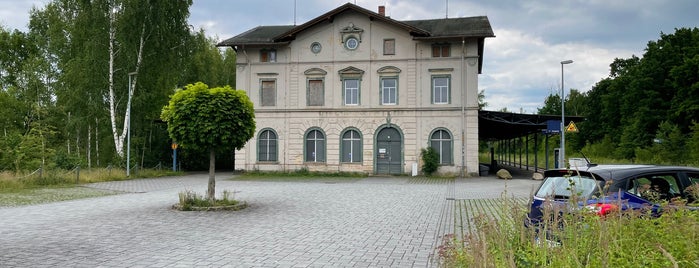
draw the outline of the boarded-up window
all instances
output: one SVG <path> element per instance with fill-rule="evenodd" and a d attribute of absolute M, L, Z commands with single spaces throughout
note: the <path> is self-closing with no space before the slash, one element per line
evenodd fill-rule
<path fill-rule="evenodd" d="M 432 57 L 450 57 L 450 45 L 448 44 L 434 44 L 432 47 Z"/>
<path fill-rule="evenodd" d="M 385 39 L 384 42 L 384 55 L 395 55 L 395 39 Z"/>
<path fill-rule="evenodd" d="M 261 106 L 275 106 L 276 104 L 276 81 L 274 80 L 269 80 L 265 81 L 261 81 Z"/>
<path fill-rule="evenodd" d="M 308 106 L 323 106 L 324 104 L 324 91 L 323 80 L 308 80 Z"/>
<path fill-rule="evenodd" d="M 276 50 L 261 50 L 260 53 L 260 61 L 263 62 L 276 62 Z"/>

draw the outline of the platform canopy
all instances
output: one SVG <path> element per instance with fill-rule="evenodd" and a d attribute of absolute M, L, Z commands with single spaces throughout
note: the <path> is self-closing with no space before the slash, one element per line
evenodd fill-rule
<path fill-rule="evenodd" d="M 487 111 L 481 110 L 479 113 L 479 139 L 489 141 L 510 139 L 525 136 L 534 133 L 544 133 L 547 128 L 547 122 L 551 120 L 556 120 L 560 123 L 561 115 L 555 115 L 517 114 L 519 113 Z M 584 120 L 584 117 L 576 116 L 565 116 L 566 124 L 571 121 L 578 123 Z"/>

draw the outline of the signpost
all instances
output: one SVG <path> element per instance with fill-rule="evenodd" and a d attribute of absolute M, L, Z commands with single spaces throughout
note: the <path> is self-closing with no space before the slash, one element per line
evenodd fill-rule
<path fill-rule="evenodd" d="M 176 143 L 172 143 L 171 147 L 173 151 L 173 160 L 172 171 L 177 171 L 176 165 L 177 163 L 177 152 L 178 144 Z"/>

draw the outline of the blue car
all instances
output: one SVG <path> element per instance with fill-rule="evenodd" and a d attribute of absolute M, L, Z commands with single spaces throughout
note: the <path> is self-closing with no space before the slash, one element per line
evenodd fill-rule
<path fill-rule="evenodd" d="M 632 209 L 636 210 L 645 209 L 655 216 L 661 215 L 661 204 L 693 203 L 698 202 L 697 197 L 699 193 L 699 168 L 676 166 L 633 165 L 590 165 L 574 169 L 558 169 L 545 171 L 543 180 L 532 199 L 529 208 L 528 217 L 524 224 L 537 226 L 543 219 L 546 208 L 559 213 L 572 209 L 579 209 L 583 207 L 600 215 L 606 215 L 612 211 Z"/>

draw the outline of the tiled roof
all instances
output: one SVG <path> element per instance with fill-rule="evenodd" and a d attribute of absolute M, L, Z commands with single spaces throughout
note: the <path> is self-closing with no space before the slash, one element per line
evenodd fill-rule
<path fill-rule="evenodd" d="M 429 39 L 434 38 L 463 37 L 495 37 L 490 24 L 488 18 L 484 16 L 480 16 L 476 17 L 453 18 L 441 19 L 421 20 L 405 21 L 402 22 L 424 30 L 430 33 L 430 35 L 425 37 L 416 37 L 416 39 L 425 38 Z"/>
<path fill-rule="evenodd" d="M 297 26 L 288 25 L 276 26 L 259 26 L 236 36 L 220 42 L 217 46 L 261 45 L 268 45 L 278 43 L 283 43 L 293 40 L 294 36 L 300 32 L 321 22 L 328 20 L 332 20 L 334 16 L 348 10 L 352 10 L 366 15 L 373 19 L 383 21 L 387 23 L 393 24 L 408 31 L 417 39 L 429 39 L 471 37 L 480 37 L 482 38 L 495 36 L 487 17 L 483 16 L 460 18 L 433 19 L 427 20 L 398 21 L 349 3 L 335 9 L 305 23 Z"/>
<path fill-rule="evenodd" d="M 274 38 L 275 37 L 290 30 L 296 26 L 290 25 L 283 25 L 281 26 L 259 26 L 238 35 L 232 38 L 223 41 L 218 44 L 218 46 L 230 46 L 248 44 L 246 45 L 265 44 L 270 44 L 275 43 Z"/>

